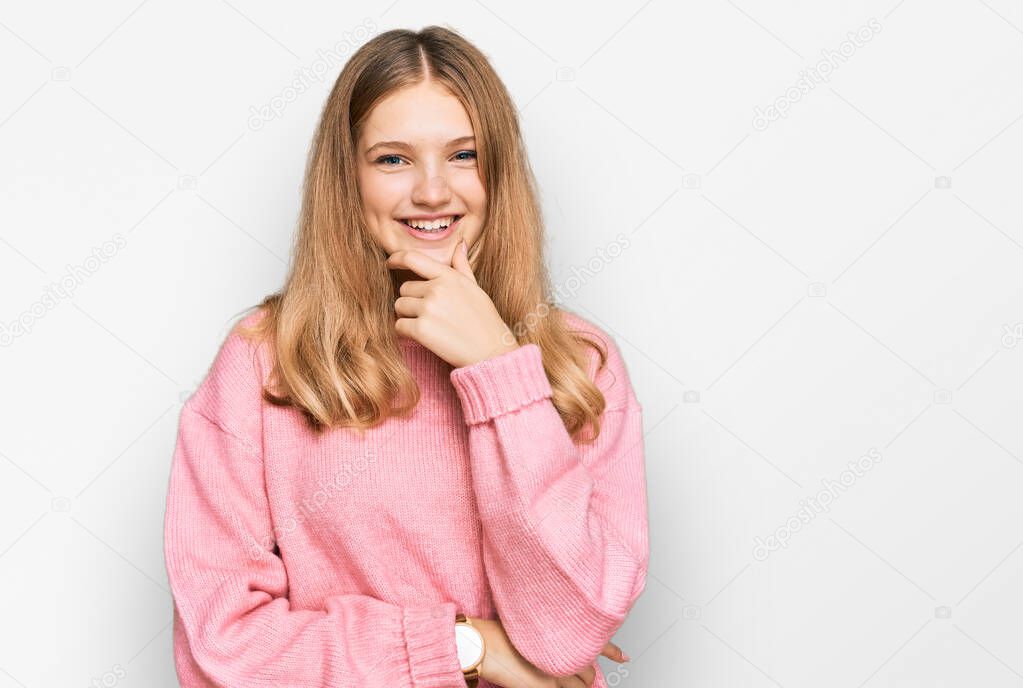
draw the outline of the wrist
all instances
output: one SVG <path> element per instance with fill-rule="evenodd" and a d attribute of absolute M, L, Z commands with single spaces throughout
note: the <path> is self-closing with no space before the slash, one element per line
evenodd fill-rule
<path fill-rule="evenodd" d="M 493 348 L 485 355 L 477 355 L 472 362 L 462 367 L 466 367 L 480 363 L 484 361 L 493 359 L 519 348 L 521 345 L 517 343 L 512 344 L 501 342 Z"/>
<path fill-rule="evenodd" d="M 486 643 L 482 631 L 475 623 L 476 619 L 460 613 L 455 618 L 455 633 L 456 649 L 460 666 L 468 688 L 476 688 L 480 676 L 480 672 L 486 652 Z"/>

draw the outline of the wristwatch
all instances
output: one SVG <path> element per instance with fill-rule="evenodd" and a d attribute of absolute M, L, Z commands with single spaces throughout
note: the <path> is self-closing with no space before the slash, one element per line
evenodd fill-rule
<path fill-rule="evenodd" d="M 463 613 L 457 613 L 455 621 L 455 638 L 458 658 L 463 675 L 469 688 L 476 688 L 479 677 L 479 670 L 486 652 L 485 640 L 480 632 Z"/>

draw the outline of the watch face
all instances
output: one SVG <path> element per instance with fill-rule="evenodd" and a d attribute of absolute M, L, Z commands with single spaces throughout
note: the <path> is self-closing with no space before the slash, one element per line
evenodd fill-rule
<path fill-rule="evenodd" d="M 471 667 L 479 661 L 483 654 L 483 640 L 481 635 L 477 629 L 469 625 L 462 623 L 455 623 L 455 636 L 457 652 L 461 669 L 466 669 Z"/>

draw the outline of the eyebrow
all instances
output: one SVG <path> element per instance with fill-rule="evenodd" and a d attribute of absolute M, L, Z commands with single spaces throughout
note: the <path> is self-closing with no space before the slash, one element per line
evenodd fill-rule
<path fill-rule="evenodd" d="M 407 142 L 399 141 L 380 141 L 369 147 L 366 151 L 367 155 L 376 149 L 382 147 L 390 147 L 406 149 L 412 149 L 415 147 Z M 456 138 L 448 142 L 447 147 L 449 147 L 467 142 L 474 141 L 474 136 L 470 135 Z"/>

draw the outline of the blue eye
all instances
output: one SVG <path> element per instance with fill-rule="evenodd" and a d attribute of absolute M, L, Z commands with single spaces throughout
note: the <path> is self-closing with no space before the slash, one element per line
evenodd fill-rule
<path fill-rule="evenodd" d="M 401 157 L 397 155 L 392 154 L 380 156 L 374 162 L 388 166 L 396 166 L 401 161 Z M 455 154 L 455 158 L 459 161 L 469 161 L 477 158 L 477 153 L 473 150 L 464 150 Z M 394 160 L 399 162 L 392 163 L 384 162 L 390 160 Z M 469 155 L 469 158 L 458 156 Z"/>

